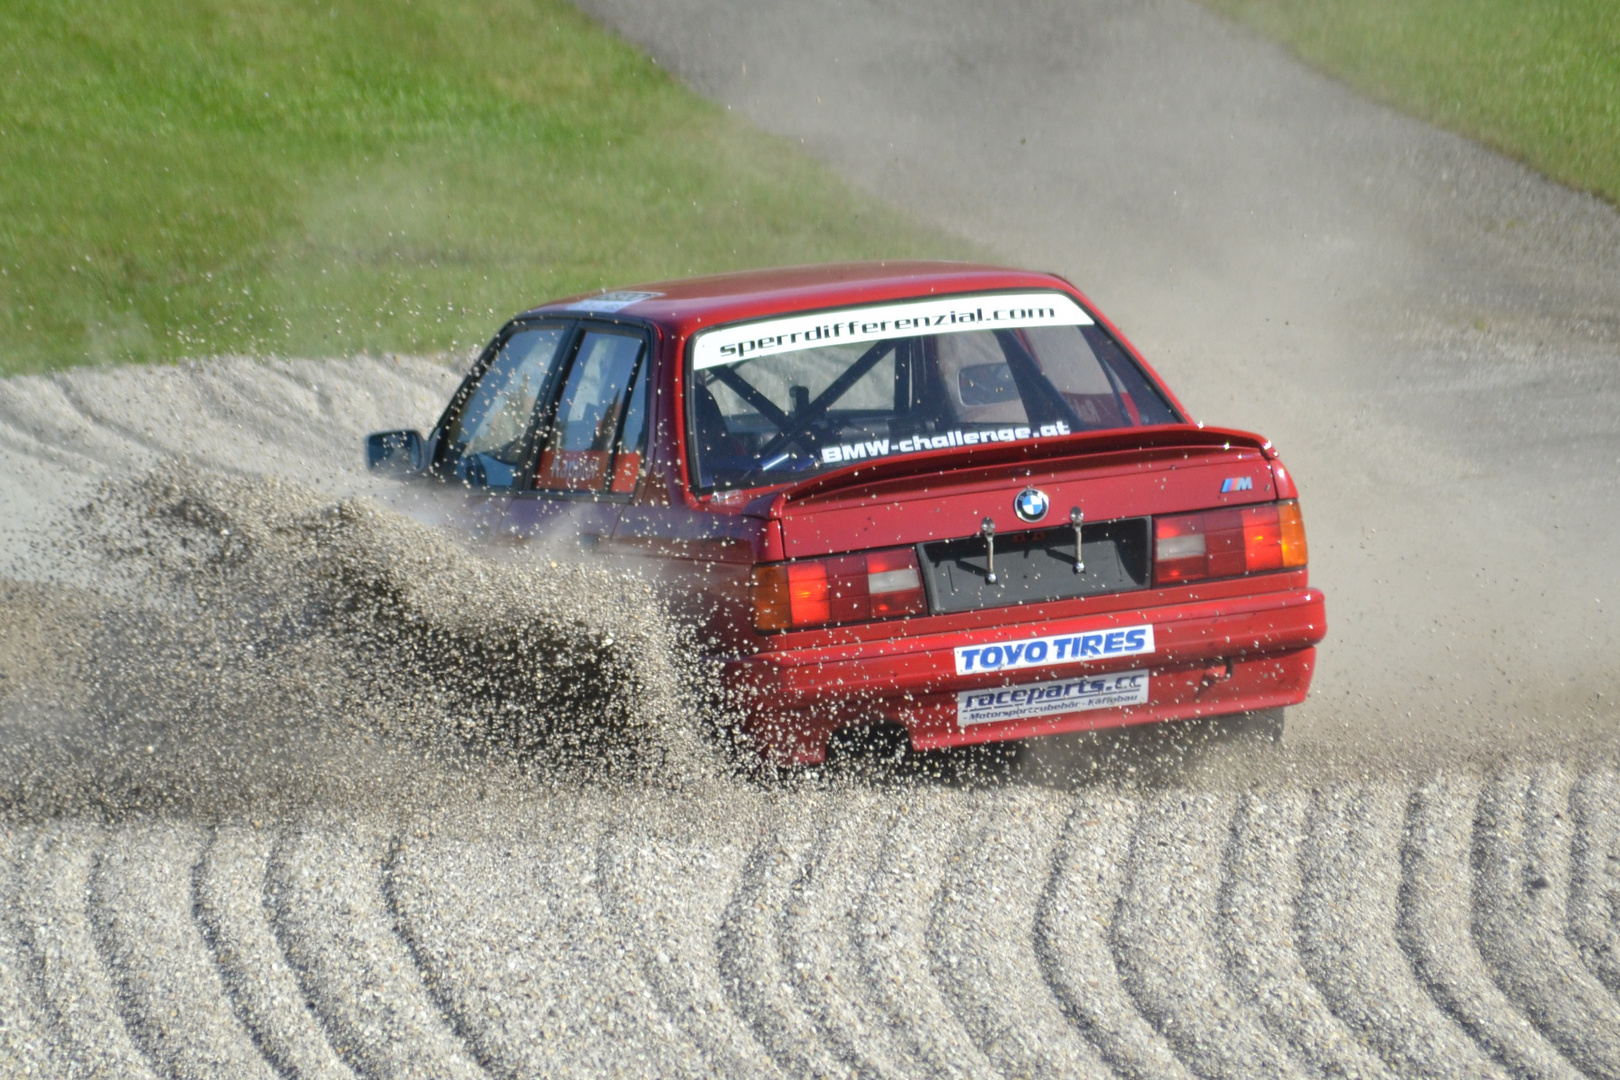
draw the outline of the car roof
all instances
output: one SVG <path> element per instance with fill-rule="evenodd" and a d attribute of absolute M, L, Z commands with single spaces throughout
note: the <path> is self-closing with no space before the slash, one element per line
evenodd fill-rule
<path fill-rule="evenodd" d="M 641 284 L 603 293 L 582 294 L 532 308 L 526 315 L 553 314 L 572 309 L 583 312 L 603 310 L 597 304 L 614 296 L 638 293 L 652 294 L 617 307 L 616 314 L 651 321 L 681 337 L 717 325 L 773 315 L 955 293 L 1034 288 L 1073 291 L 1071 285 L 1055 275 L 980 264 L 938 261 L 902 261 L 825 264 L 760 270 Z"/>

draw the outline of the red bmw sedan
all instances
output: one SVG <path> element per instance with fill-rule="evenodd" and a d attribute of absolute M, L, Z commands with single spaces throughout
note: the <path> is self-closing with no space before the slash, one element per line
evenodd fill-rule
<path fill-rule="evenodd" d="M 653 566 L 679 616 L 695 622 L 745 716 L 746 733 L 766 756 L 789 764 L 821 762 L 834 731 L 871 724 L 900 725 L 917 750 L 1283 707 L 1305 699 L 1325 621 L 1324 596 L 1308 584 L 1306 540 L 1294 482 L 1269 442 L 1256 434 L 1195 424 L 1149 366 L 1079 292 L 1058 276 L 949 262 L 812 266 L 660 283 L 548 303 L 512 319 L 491 342 L 431 433 L 381 432 L 368 439 L 369 463 L 461 486 L 482 527 L 518 538 L 566 532 L 602 554 Z"/>

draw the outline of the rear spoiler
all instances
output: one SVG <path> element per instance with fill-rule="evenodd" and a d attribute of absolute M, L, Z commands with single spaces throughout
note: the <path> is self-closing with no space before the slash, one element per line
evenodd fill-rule
<path fill-rule="evenodd" d="M 1272 461 L 1278 457 L 1270 441 L 1252 432 L 1190 424 L 1170 424 L 1086 432 L 1030 439 L 1019 443 L 988 443 L 971 446 L 945 448 L 863 461 L 814 476 L 798 483 L 766 493 L 751 501 L 741 512 L 750 517 L 781 519 L 789 503 L 802 502 L 819 495 L 921 474 L 1037 462 L 1048 464 L 1061 459 L 1100 453 L 1171 448 L 1204 449 L 1250 448 Z"/>

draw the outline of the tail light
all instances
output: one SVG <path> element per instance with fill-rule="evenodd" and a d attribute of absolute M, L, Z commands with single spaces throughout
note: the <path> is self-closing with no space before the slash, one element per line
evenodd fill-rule
<path fill-rule="evenodd" d="M 1234 576 L 1263 571 L 1303 567 L 1307 562 L 1307 549 L 1302 518 L 1297 501 L 1288 501 L 1155 518 L 1154 581 L 1159 584 Z"/>
<path fill-rule="evenodd" d="M 859 554 L 760 566 L 753 572 L 752 591 L 755 626 L 761 630 L 782 630 L 920 614 L 927 611 L 927 601 L 915 552 L 912 548 L 897 548 Z"/>

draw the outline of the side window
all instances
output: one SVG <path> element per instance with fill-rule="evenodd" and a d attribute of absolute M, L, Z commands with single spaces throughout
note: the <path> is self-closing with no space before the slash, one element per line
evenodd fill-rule
<path fill-rule="evenodd" d="M 475 486 L 510 488 L 516 486 L 527 447 L 527 436 L 535 416 L 537 404 L 549 381 L 570 328 L 564 324 L 519 330 L 507 340 L 485 370 L 454 419 L 445 428 L 444 462 L 456 478 Z"/>
<path fill-rule="evenodd" d="M 640 469 L 638 431 L 635 442 L 625 437 L 623 445 L 636 453 L 633 463 L 628 453 L 616 468 L 614 458 L 621 444 L 621 434 L 629 435 L 630 422 L 645 428 L 644 393 L 628 393 L 642 365 L 646 344 L 641 336 L 620 332 L 591 330 L 584 334 L 556 407 L 555 418 L 539 462 L 535 486 L 541 490 L 582 492 L 631 491 Z M 628 470 L 628 481 L 621 474 Z"/>
<path fill-rule="evenodd" d="M 645 448 L 648 414 L 649 385 L 651 380 L 649 365 L 644 362 L 632 388 L 621 435 L 610 491 L 614 493 L 628 494 L 634 491 L 645 461 Z"/>
<path fill-rule="evenodd" d="M 1063 397 L 1085 429 L 1091 429 L 1177 422 L 1178 417 L 1118 344 L 1100 326 L 1031 328 L 1022 331 L 1045 376 Z"/>
<path fill-rule="evenodd" d="M 1135 363 L 1130 360 L 1121 347 L 1097 326 L 1082 327 L 1082 334 L 1106 370 L 1128 412 L 1132 414 L 1135 423 L 1150 425 L 1176 423 L 1181 419 L 1166 400 L 1147 380 Z"/>

